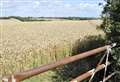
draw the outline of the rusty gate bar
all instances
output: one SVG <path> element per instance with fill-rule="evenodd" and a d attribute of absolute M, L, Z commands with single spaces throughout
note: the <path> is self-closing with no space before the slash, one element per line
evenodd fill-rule
<path fill-rule="evenodd" d="M 89 71 L 85 73 L 84 73 L 81 75 L 70 81 L 71 82 L 80 82 L 90 77 L 90 75 L 91 77 L 95 69 L 93 69 Z M 102 64 L 97 67 L 95 72 L 97 72 L 105 68 L 105 64 Z M 109 61 L 107 65 L 110 65 L 110 63 Z"/>
<path fill-rule="evenodd" d="M 68 57 L 67 57 L 56 62 L 41 66 L 40 67 L 29 70 L 14 74 L 13 74 L 12 78 L 11 76 L 5 77 L 3 77 L 9 81 L 7 82 L 13 82 L 11 81 L 13 77 L 15 81 L 16 79 L 16 82 L 18 82 L 22 81 L 31 77 L 39 74 L 47 71 L 58 67 L 62 65 L 64 65 L 78 60 L 91 56 L 96 55 L 96 54 L 104 51 L 109 47 L 113 47 L 111 45 L 107 45 L 102 47 L 101 47 L 88 51 L 74 56 Z M 4 80 L 3 82 L 5 82 Z"/>

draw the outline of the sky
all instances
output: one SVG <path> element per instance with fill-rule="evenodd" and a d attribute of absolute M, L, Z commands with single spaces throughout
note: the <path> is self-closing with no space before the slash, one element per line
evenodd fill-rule
<path fill-rule="evenodd" d="M 24 16 L 40 17 L 67 17 L 71 16 L 80 17 L 100 17 L 101 13 L 103 9 L 102 6 L 97 5 L 100 3 L 104 3 L 104 0 L 0 0 L 0 16 L 21 16 L 26 17 Z"/>

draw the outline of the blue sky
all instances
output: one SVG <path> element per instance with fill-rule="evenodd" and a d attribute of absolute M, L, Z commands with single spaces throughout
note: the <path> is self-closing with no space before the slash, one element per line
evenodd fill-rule
<path fill-rule="evenodd" d="M 97 5 L 101 2 L 105 2 L 102 0 L 0 0 L 0 8 L 1 16 L 27 16 L 42 17 L 40 16 L 49 17 L 66 17 L 70 16 L 87 17 L 99 17 L 101 14 L 101 12 L 103 8 Z"/>

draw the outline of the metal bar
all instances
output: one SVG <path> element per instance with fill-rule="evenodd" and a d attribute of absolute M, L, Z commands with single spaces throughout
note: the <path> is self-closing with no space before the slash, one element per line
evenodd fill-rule
<path fill-rule="evenodd" d="M 74 56 L 68 57 L 53 63 L 41 66 L 40 67 L 29 70 L 23 72 L 17 73 L 13 75 L 13 79 L 14 77 L 17 82 L 22 81 L 31 77 L 39 74 L 47 71 L 58 67 L 72 62 L 82 59 L 87 57 L 97 55 L 95 54 L 105 51 L 108 47 L 112 47 L 110 45 L 106 45 L 108 46 L 105 46 L 95 49 L 82 53 Z M 4 78 L 6 78 L 11 81 L 8 82 L 13 82 L 11 80 L 11 76 L 7 77 Z"/>
<path fill-rule="evenodd" d="M 116 73 L 117 72 L 113 72 L 113 73 L 107 76 L 104 80 L 104 82 L 108 81 L 109 79 L 113 77 Z M 100 82 L 101 82 L 101 81 L 100 80 Z"/>
<path fill-rule="evenodd" d="M 93 69 L 83 74 L 72 80 L 69 82 L 79 82 L 84 80 L 90 77 L 90 75 L 91 77 L 93 73 L 96 72 L 97 72 L 105 68 L 105 64 L 103 64 L 99 65 L 96 69 Z M 110 65 L 109 61 L 108 64 L 109 65 Z"/>

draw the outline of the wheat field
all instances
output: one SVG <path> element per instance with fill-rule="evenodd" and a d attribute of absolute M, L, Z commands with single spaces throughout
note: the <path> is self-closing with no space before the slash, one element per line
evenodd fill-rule
<path fill-rule="evenodd" d="M 7 20 L 0 20 L 0 25 L 1 23 L 0 30 L 1 34 L 0 47 L 0 76 L 1 76 L 14 73 L 15 72 L 17 72 L 29 69 L 40 66 L 47 63 L 55 61 L 70 55 L 70 51 L 72 47 L 72 46 L 75 42 L 75 41 L 79 39 L 82 40 L 86 38 L 86 36 L 89 36 L 103 34 L 103 31 L 98 30 L 97 31 L 96 26 L 98 26 L 102 23 L 101 22 L 100 20 L 91 20 L 73 21 L 49 21 L 31 22 L 21 22 L 15 19 L 11 19 Z"/>

